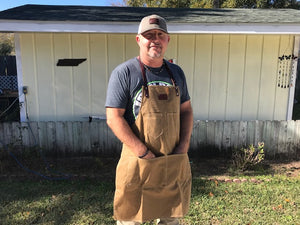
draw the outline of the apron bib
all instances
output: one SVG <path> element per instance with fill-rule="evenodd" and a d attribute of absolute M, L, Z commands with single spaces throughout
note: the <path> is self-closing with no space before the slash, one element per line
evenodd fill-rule
<path fill-rule="evenodd" d="M 179 90 L 175 85 L 171 86 L 148 86 L 144 84 L 142 91 L 142 102 L 139 114 L 132 128 L 135 133 L 157 157 L 153 159 L 141 159 L 134 155 L 127 145 L 123 144 L 121 157 L 117 166 L 116 175 L 116 188 L 114 200 L 114 219 L 122 221 L 132 221 L 143 222 L 159 218 L 182 217 L 188 212 L 191 192 L 191 173 L 188 154 L 176 154 L 172 155 L 172 151 L 179 142 L 180 120 L 180 99 Z M 142 70 L 144 82 L 147 83 L 143 69 Z M 173 79 L 172 73 L 170 78 Z"/>

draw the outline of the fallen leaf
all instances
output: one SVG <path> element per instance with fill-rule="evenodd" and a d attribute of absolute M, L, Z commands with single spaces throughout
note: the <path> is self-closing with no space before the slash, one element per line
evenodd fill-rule
<path fill-rule="evenodd" d="M 216 180 L 214 181 L 216 186 L 218 186 L 218 180 Z"/>
<path fill-rule="evenodd" d="M 209 194 L 210 197 L 213 197 L 214 195 L 211 191 Z"/>

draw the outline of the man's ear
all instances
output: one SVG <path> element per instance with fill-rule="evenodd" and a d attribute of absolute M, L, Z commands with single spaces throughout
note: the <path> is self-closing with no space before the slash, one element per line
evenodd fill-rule
<path fill-rule="evenodd" d="M 140 39 L 140 35 L 138 35 L 140 34 L 136 35 L 136 41 L 139 45 Z"/>

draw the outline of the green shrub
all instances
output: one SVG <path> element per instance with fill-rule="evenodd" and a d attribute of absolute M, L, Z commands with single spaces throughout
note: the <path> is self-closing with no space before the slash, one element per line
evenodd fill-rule
<path fill-rule="evenodd" d="M 263 161 L 265 156 L 264 151 L 264 144 L 265 143 L 261 142 L 256 146 L 252 144 L 245 148 L 244 147 L 240 149 L 234 149 L 232 153 L 232 160 L 234 169 L 245 171 L 245 170 L 253 168 L 256 165 L 262 162 Z"/>

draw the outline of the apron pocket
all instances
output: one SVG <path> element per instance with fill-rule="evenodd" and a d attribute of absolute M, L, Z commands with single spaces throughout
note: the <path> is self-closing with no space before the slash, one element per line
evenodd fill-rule
<path fill-rule="evenodd" d="M 138 158 L 134 157 L 130 157 L 127 163 L 126 181 L 126 185 L 136 184 L 140 183 L 139 174 L 140 169 L 139 166 L 138 162 Z"/>
<path fill-rule="evenodd" d="M 191 177 L 191 170 L 190 165 L 189 158 L 187 154 L 174 154 L 172 155 L 168 155 L 168 160 L 167 164 L 168 172 L 168 183 L 175 182 L 175 181 L 182 182 L 186 182 L 190 181 Z"/>
<path fill-rule="evenodd" d="M 121 158 L 117 166 L 116 175 L 116 185 L 117 189 L 123 189 L 126 185 L 126 189 L 132 189 L 137 188 L 138 184 L 140 183 L 139 174 L 139 169 L 138 158 L 131 156 L 124 156 L 126 157 L 121 157 Z"/>
<path fill-rule="evenodd" d="M 166 178 L 165 157 L 156 157 L 158 158 L 150 159 L 138 159 L 139 162 L 140 172 L 141 185 L 145 187 L 152 188 L 150 187 L 156 188 L 160 186 L 164 186 L 166 181 Z"/>
<path fill-rule="evenodd" d="M 164 123 L 163 119 L 163 115 L 162 113 L 158 113 L 152 112 L 154 113 L 148 113 L 144 115 L 144 128 L 145 128 L 144 132 L 145 136 L 145 142 L 151 149 L 155 150 L 159 150 L 161 145 L 161 140 L 160 142 L 161 137 L 163 134 Z"/>
<path fill-rule="evenodd" d="M 167 147 L 168 151 L 167 154 L 173 152 L 174 149 L 179 142 L 180 136 L 180 118 L 179 113 L 173 112 L 171 112 L 166 114 L 167 118 L 166 117 L 167 125 L 164 132 L 166 132 L 165 136 L 168 137 L 168 141 L 164 143 Z"/>
<path fill-rule="evenodd" d="M 163 156 L 148 160 L 146 159 L 138 159 L 139 167 L 140 181 L 142 186 L 149 188 L 154 187 L 152 188 L 157 188 L 161 187 L 162 188 L 176 182 L 186 182 L 190 181 L 191 177 L 191 172 L 188 155 L 186 154 L 175 154 L 173 155 Z"/>

